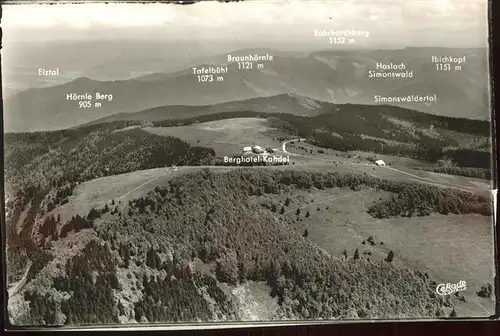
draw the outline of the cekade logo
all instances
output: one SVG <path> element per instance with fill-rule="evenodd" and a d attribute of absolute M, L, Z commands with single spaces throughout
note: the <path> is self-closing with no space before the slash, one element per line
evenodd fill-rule
<path fill-rule="evenodd" d="M 465 281 L 460 281 L 456 284 L 449 284 L 451 283 L 443 284 L 439 284 L 436 288 L 436 293 L 439 295 L 448 295 L 452 294 L 456 292 L 464 291 L 467 289 Z"/>

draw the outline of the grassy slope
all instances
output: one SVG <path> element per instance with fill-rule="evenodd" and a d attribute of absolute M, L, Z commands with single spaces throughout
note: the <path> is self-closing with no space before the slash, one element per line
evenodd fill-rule
<path fill-rule="evenodd" d="M 335 256 L 340 256 L 345 248 L 351 257 L 357 247 L 361 253 L 369 250 L 372 254 L 368 257 L 373 260 L 383 260 L 391 250 L 396 253 L 396 264 L 429 273 L 433 279 L 453 283 L 462 280 L 467 281 L 468 287 L 467 293 L 468 303 L 459 303 L 458 310 L 462 313 L 477 316 L 494 312 L 494 301 L 478 298 L 475 294 L 484 283 L 493 281 L 493 230 L 491 217 L 472 215 L 451 215 L 445 216 L 436 214 L 429 217 L 415 218 L 400 218 L 375 220 L 365 212 L 370 204 L 382 197 L 386 198 L 388 193 L 368 189 L 360 192 L 336 188 L 326 190 L 294 191 L 292 196 L 288 196 L 293 200 L 286 209 L 292 226 L 300 235 L 308 229 L 308 237 L 320 247 Z M 376 244 L 373 246 L 365 242 L 369 236 L 374 236 Z M 301 207 L 301 216 L 295 216 L 296 207 Z M 284 197 L 274 197 L 280 204 L 284 204 Z M 305 218 L 305 212 L 310 212 L 310 218 Z"/>
<path fill-rule="evenodd" d="M 236 151 L 246 144 L 258 141 L 270 142 L 269 138 L 286 137 L 287 133 L 309 138 L 311 142 L 323 147 L 346 151 L 370 151 L 385 155 L 403 156 L 423 159 L 433 163 L 438 159 L 449 158 L 459 166 L 489 169 L 491 146 L 490 123 L 482 121 L 437 116 L 388 105 L 380 106 L 352 104 L 344 104 L 314 117 L 298 116 L 286 113 L 275 113 L 265 114 L 249 110 L 242 110 L 205 115 L 200 117 L 180 120 L 166 120 L 153 122 L 154 127 L 147 130 L 153 133 L 164 135 L 173 134 L 193 143 L 199 140 L 205 144 L 210 144 L 223 153 Z M 233 118 L 266 118 L 271 122 L 265 126 L 281 131 L 249 133 L 240 133 L 237 138 L 228 127 L 224 128 L 211 129 L 212 124 L 236 123 L 245 128 L 245 121 L 238 122 Z M 141 125 L 140 115 L 137 120 L 129 122 Z M 260 127 L 262 123 L 255 120 L 256 126 Z M 472 174 L 480 174 L 485 173 L 478 171 Z"/>
<path fill-rule="evenodd" d="M 278 130 L 272 127 L 267 120 L 258 118 L 234 118 L 215 121 L 186 126 L 172 127 L 148 127 L 143 130 L 158 135 L 177 137 L 185 141 L 194 146 L 205 146 L 213 148 L 218 156 L 229 155 L 233 155 L 239 152 L 246 146 L 257 144 L 262 146 L 276 148 L 280 147 L 280 142 L 276 138 L 286 135 L 283 131 Z"/>
<path fill-rule="evenodd" d="M 59 207 L 49 214 L 61 214 L 61 219 L 66 220 L 78 213 L 85 216 L 92 207 L 99 207 L 114 199 L 117 203 L 121 201 L 121 207 L 131 200 L 145 195 L 155 187 L 167 185 L 168 181 L 173 177 L 201 170 L 201 167 L 178 167 L 178 171 L 174 172 L 167 168 L 158 168 L 105 177 L 86 182 L 76 187 L 74 191 L 74 195 L 69 197 L 69 202 Z M 391 170 L 386 167 L 377 167 L 355 164 L 349 162 L 326 165 L 322 161 L 308 165 L 300 165 L 297 160 L 297 165 L 293 165 L 293 169 L 301 171 L 338 172 L 342 174 L 349 173 L 366 173 L 375 177 L 399 181 L 411 181 L 420 182 L 427 181 L 453 188 L 462 188 L 488 196 L 487 188 L 475 179 L 463 177 L 443 176 L 428 172 L 399 168 L 404 172 L 421 176 L 423 180 L 414 179 L 406 174 Z M 238 167 L 211 167 L 212 171 L 225 172 L 236 169 Z M 286 170 L 291 166 L 281 167 L 255 167 L 259 169 Z"/>
<path fill-rule="evenodd" d="M 86 187 L 107 186 L 100 194 L 102 200 L 136 189 L 141 194 L 133 194 L 129 200 L 142 194 L 152 203 L 143 210 L 137 204 L 132 206 L 126 204 L 119 215 L 106 214 L 97 222 L 96 229 L 102 239 L 110 241 L 116 246 L 124 245 L 136 251 L 129 266 L 124 268 L 119 262 L 123 280 L 133 270 L 135 280 L 140 280 L 143 274 L 157 274 L 158 270 L 144 266 L 148 246 L 154 246 L 160 255 L 174 255 L 175 263 L 174 268 L 184 267 L 195 256 L 201 257 L 207 265 L 225 260 L 236 251 L 239 273 L 242 279 L 265 280 L 273 290 L 278 292 L 280 307 L 274 316 L 283 318 L 354 317 L 370 316 L 374 317 L 433 316 L 443 302 L 432 298 L 433 285 L 424 277 L 406 268 L 408 264 L 399 262 L 398 245 L 388 245 L 396 250 L 396 261 L 392 266 L 384 262 L 352 261 L 346 262 L 337 258 L 338 250 L 329 257 L 326 241 L 316 243 L 317 233 L 312 229 L 310 239 L 304 239 L 300 230 L 291 229 L 289 223 L 278 218 L 268 210 L 251 201 L 256 196 L 247 197 L 248 187 L 252 188 L 266 180 L 265 175 L 260 175 L 259 170 L 244 172 L 233 171 L 228 174 L 207 174 L 203 172 L 180 176 L 172 180 L 159 169 L 143 173 L 139 179 L 125 179 L 131 181 L 129 189 L 116 184 L 94 181 L 86 183 Z M 129 308 L 128 316 L 132 318 L 131 307 L 155 305 L 139 294 L 145 290 L 137 281 L 132 281 L 133 285 L 123 287 L 120 296 Z M 348 204 L 352 208 L 337 208 L 336 217 L 350 219 L 351 230 L 366 230 L 369 221 L 359 225 L 360 208 L 353 209 L 353 199 L 347 198 L 338 200 L 339 204 Z M 73 251 L 87 231 L 89 236 L 90 231 L 85 230 L 56 242 L 53 251 L 58 251 L 56 260 L 64 261 L 68 258 L 63 251 L 69 248 Z M 235 302 L 236 313 L 225 318 L 250 318 L 248 305 L 243 304 L 246 293 L 239 287 L 233 287 L 232 291 L 239 293 L 236 297 L 224 294 Z M 27 287 L 38 290 L 39 286 L 49 286 L 54 270 L 47 268 Z M 146 193 L 152 186 L 137 187 L 158 176 L 155 185 L 167 187 Z M 277 265 L 281 265 L 282 281 L 269 275 L 269 266 L 273 271 Z M 326 190 L 336 198 L 350 193 L 339 189 Z M 311 293 L 313 282 L 325 294 L 318 295 Z M 289 193 L 290 189 L 278 187 L 278 195 Z M 194 282 L 203 287 L 206 280 L 200 279 Z M 358 235 L 357 240 L 369 233 L 368 229 Z M 209 309 L 203 316 L 217 313 Z M 333 286 L 327 282 L 332 281 L 341 287 Z M 255 296 L 258 291 L 250 291 L 250 296 Z M 219 309 L 224 301 L 217 301 Z M 294 304 L 294 300 L 299 300 L 299 306 Z M 220 282 L 213 289 L 222 287 Z M 211 208 L 213 213 L 206 217 Z M 155 318 L 151 314 L 147 320 Z"/>

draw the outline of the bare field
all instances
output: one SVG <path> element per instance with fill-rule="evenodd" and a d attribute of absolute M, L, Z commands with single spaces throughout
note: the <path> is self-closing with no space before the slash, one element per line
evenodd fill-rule
<path fill-rule="evenodd" d="M 424 183 L 443 188 L 455 188 L 479 194 L 490 197 L 491 195 L 488 183 L 480 179 L 436 173 L 426 171 L 414 170 L 409 168 L 377 167 L 367 165 L 364 169 L 372 169 L 381 178 L 411 181 L 411 182 Z"/>
<path fill-rule="evenodd" d="M 194 146 L 204 146 L 214 148 L 218 156 L 231 155 L 239 152 L 246 146 L 259 145 L 265 147 L 279 148 L 282 144 L 277 140 L 272 139 L 284 135 L 282 132 L 274 128 L 270 127 L 267 120 L 259 118 L 234 118 L 202 123 L 188 126 L 149 128 L 145 128 L 144 130 L 157 135 L 172 136 L 177 137 L 189 143 Z"/>
<path fill-rule="evenodd" d="M 355 191 L 345 188 L 332 188 L 323 190 L 293 190 L 289 195 L 271 196 L 275 201 L 279 202 L 278 212 L 284 204 L 286 199 L 290 199 L 289 206 L 285 207 L 285 214 L 279 216 L 302 235 L 307 228 L 310 239 L 333 256 L 340 257 L 345 248 L 348 252 L 349 256 L 353 255 L 355 249 L 362 246 L 362 241 L 368 238 L 364 232 L 358 228 L 358 223 L 366 223 L 373 222 L 373 218 L 366 213 L 368 206 L 376 200 L 390 196 L 390 193 L 369 189 Z M 379 259 L 385 258 L 388 252 L 384 250 Z M 301 210 L 297 216 L 297 209 Z"/>
<path fill-rule="evenodd" d="M 326 190 L 315 190 L 311 191 L 295 190 L 288 195 L 269 196 L 279 203 L 277 216 L 288 223 L 298 234 L 304 234 L 307 229 L 309 239 L 333 256 L 340 257 L 345 249 L 351 258 L 357 248 L 361 257 L 376 260 L 385 259 L 391 249 L 395 254 L 394 263 L 427 273 L 433 278 L 443 283 L 456 283 L 462 280 L 467 282 L 468 289 L 465 293 L 468 302 L 460 302 L 459 315 L 482 316 L 494 313 L 494 300 L 477 297 L 476 293 L 482 285 L 493 282 L 493 251 L 494 247 L 492 217 L 477 215 L 433 215 L 426 217 L 400 218 L 377 220 L 367 214 L 366 210 L 372 203 L 380 198 L 390 197 L 389 193 L 370 189 L 354 192 L 348 189 L 334 188 Z M 291 201 L 284 215 L 278 213 L 284 204 L 287 197 Z M 372 235 L 375 243 L 371 245 L 367 240 Z M 295 213 L 300 208 L 300 215 Z"/>

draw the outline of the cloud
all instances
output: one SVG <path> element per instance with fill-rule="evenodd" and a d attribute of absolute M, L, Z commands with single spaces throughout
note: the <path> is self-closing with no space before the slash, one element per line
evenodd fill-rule
<path fill-rule="evenodd" d="M 21 26 L 32 27 L 54 25 L 63 25 L 81 27 L 88 27 L 94 24 L 114 26 L 126 25 L 139 26 L 161 26 L 167 24 L 192 24 L 212 26 L 258 23 L 290 24 L 295 22 L 328 23 L 333 19 L 348 20 L 358 19 L 364 21 L 372 14 L 384 19 L 391 19 L 395 14 L 411 20 L 408 24 L 423 16 L 429 18 L 473 18 L 485 10 L 486 2 L 470 0 L 466 1 L 436 0 L 404 1 L 400 0 L 378 1 L 294 0 L 283 1 L 254 1 L 223 3 L 207 1 L 187 6 L 167 4 L 100 4 L 96 3 L 78 4 L 44 5 L 5 5 L 2 26 L 9 27 Z"/>
<path fill-rule="evenodd" d="M 94 36 L 96 31 L 114 28 L 123 29 L 141 27 L 156 31 L 153 35 L 175 36 L 180 39 L 199 38 L 231 39 L 236 37 L 244 39 L 263 39 L 286 35 L 309 36 L 314 29 L 358 29 L 376 32 L 381 37 L 389 38 L 396 28 L 399 36 L 407 35 L 408 39 L 427 27 L 439 27 L 439 33 L 453 35 L 453 31 L 458 26 L 474 23 L 478 26 L 487 27 L 487 0 L 481 0 L 354 0 L 285 0 L 281 1 L 255 0 L 251 1 L 224 3 L 207 1 L 187 6 L 167 4 L 101 4 L 95 3 L 50 5 L 4 5 L 2 24 L 6 36 L 18 30 L 50 29 L 62 31 L 66 30 L 91 31 Z M 478 30 L 471 31 L 471 36 L 476 36 Z"/>
<path fill-rule="evenodd" d="M 58 27 L 64 26 L 78 28 L 88 28 L 94 25 L 121 26 L 125 25 L 136 26 L 150 26 L 161 25 L 168 22 L 174 21 L 176 13 L 168 8 L 169 6 L 159 6 L 156 4 L 143 4 L 139 5 L 127 4 L 105 4 L 88 3 L 84 4 L 37 5 L 3 5 L 3 12 L 2 27 L 8 28 L 23 27 L 32 28 L 53 26 Z"/>

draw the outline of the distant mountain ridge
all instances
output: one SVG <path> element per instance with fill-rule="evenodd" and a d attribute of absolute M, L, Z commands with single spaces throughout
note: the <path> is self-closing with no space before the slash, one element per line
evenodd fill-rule
<path fill-rule="evenodd" d="M 316 116 L 330 111 L 337 106 L 331 103 L 316 100 L 306 97 L 294 94 L 280 94 L 274 96 L 262 97 L 204 106 L 182 105 L 165 106 L 157 107 L 133 113 L 119 113 L 106 117 L 97 119 L 80 126 L 85 126 L 124 120 L 159 121 L 173 119 L 186 119 L 211 114 L 235 111 L 252 111 L 266 113 L 285 113 L 300 116 Z"/>
<path fill-rule="evenodd" d="M 187 105 L 192 106 L 205 106 L 290 93 L 334 104 L 354 103 L 359 104 L 374 104 L 374 95 L 389 96 L 406 96 L 415 94 L 437 96 L 437 102 L 433 104 L 413 103 L 400 103 L 395 105 L 432 114 L 485 120 L 489 118 L 489 99 L 486 49 L 408 48 L 397 50 L 337 51 L 331 50 L 314 52 L 304 57 L 285 52 L 277 52 L 272 61 L 262 62 L 263 68 L 258 68 L 256 62 L 252 70 L 239 70 L 236 63 L 227 64 L 229 72 L 223 75 L 223 80 L 209 83 L 200 83 L 189 67 L 172 73 L 156 73 L 127 80 L 105 81 L 95 81 L 88 78 L 80 78 L 68 83 L 51 87 L 23 91 L 5 100 L 5 129 L 10 132 L 67 128 L 119 113 L 131 113 L 161 106 Z M 374 69 L 378 62 L 405 63 L 406 67 L 414 72 L 413 79 L 368 78 L 368 71 Z M 80 108 L 77 101 L 65 100 L 68 93 L 92 93 L 113 94 L 113 101 L 101 101 L 101 107 Z M 460 71 L 439 72 L 429 58 L 433 56 L 467 56 L 467 60 Z M 224 55 L 209 57 L 204 61 L 197 64 L 224 64 Z M 237 55 L 253 53 L 252 48 L 231 53 Z M 255 49 L 257 53 L 270 51 L 266 49 Z"/>

